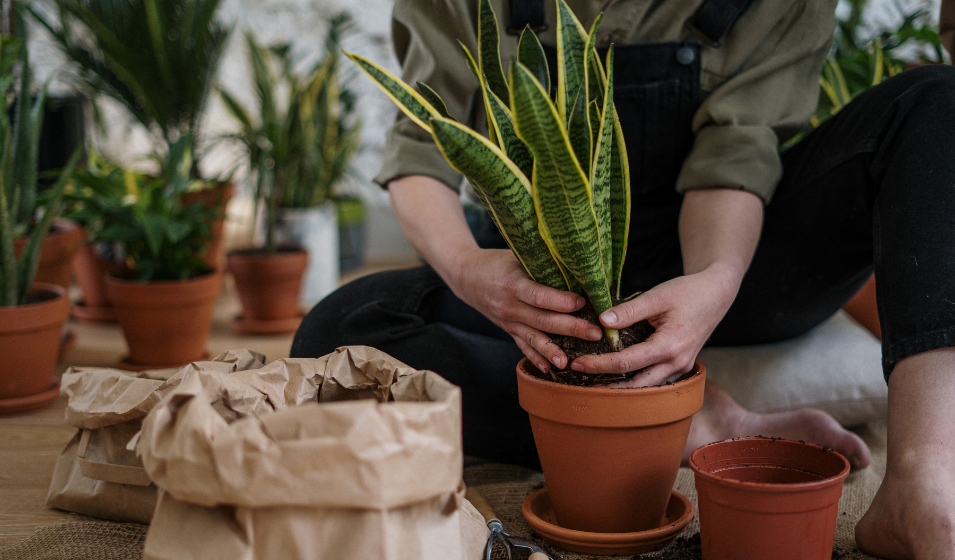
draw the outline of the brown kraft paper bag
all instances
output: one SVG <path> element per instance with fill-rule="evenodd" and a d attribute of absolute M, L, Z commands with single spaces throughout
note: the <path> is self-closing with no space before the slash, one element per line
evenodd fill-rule
<path fill-rule="evenodd" d="M 261 368 L 228 376 L 212 370 L 193 369 L 185 373 L 179 384 L 151 411 L 133 442 L 146 470 L 162 492 L 145 544 L 144 560 L 362 559 L 391 560 L 480 559 L 488 534 L 483 518 L 463 497 L 460 390 L 433 372 L 417 371 L 370 347 L 345 347 L 320 359 L 281 359 Z"/>
<path fill-rule="evenodd" d="M 175 369 L 153 370 L 138 373 L 106 368 L 70 368 L 62 377 L 62 393 L 67 403 L 66 422 L 79 429 L 57 459 L 47 498 L 47 506 L 119 522 L 149 523 L 157 501 L 158 490 L 151 482 L 134 451 L 127 450 L 128 443 L 141 428 L 142 419 L 161 399 L 163 394 L 176 386 L 181 378 Z M 224 353 L 202 366 L 227 372 L 264 366 L 265 356 L 244 350 Z"/>

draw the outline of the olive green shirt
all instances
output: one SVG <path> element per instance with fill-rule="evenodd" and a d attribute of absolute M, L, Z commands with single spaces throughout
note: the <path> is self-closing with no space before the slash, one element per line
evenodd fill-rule
<path fill-rule="evenodd" d="M 725 36 L 719 48 L 702 45 L 701 104 L 693 120 L 694 143 L 675 185 L 678 192 L 707 188 L 746 189 L 768 203 L 783 172 L 777 145 L 805 128 L 818 103 L 820 72 L 832 42 L 837 0 L 757 0 Z M 424 82 L 441 95 L 453 117 L 483 132 L 488 128 L 477 82 L 470 72 L 457 43 L 458 39 L 476 54 L 476 24 L 477 0 L 397 0 L 393 12 L 393 41 L 406 83 Z M 690 34 L 684 24 L 704 0 L 616 0 L 604 13 L 598 36 L 599 45 L 665 42 L 685 39 Z M 446 163 L 428 134 L 401 114 L 388 133 L 382 168 L 375 180 L 384 186 L 393 179 L 411 175 L 428 175 L 458 190 L 463 178 Z M 490 0 L 502 27 L 501 55 L 505 63 L 516 56 L 517 38 L 502 31 L 508 25 L 509 2 Z M 568 0 L 569 5 L 588 30 L 604 0 Z M 545 0 L 549 29 L 539 34 L 542 43 L 555 45 L 556 2 Z"/>

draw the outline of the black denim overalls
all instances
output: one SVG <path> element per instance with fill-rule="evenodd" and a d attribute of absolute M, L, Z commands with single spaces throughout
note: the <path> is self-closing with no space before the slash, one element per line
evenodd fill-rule
<path fill-rule="evenodd" d="M 731 309 L 710 337 L 711 345 L 771 343 L 802 334 L 825 320 L 845 304 L 875 270 L 883 335 L 883 363 L 886 376 L 901 358 L 955 344 L 955 68 L 936 66 L 907 71 L 864 93 L 795 146 L 781 154 L 784 173 L 766 210 L 759 246 Z M 416 368 L 434 370 L 462 388 L 465 454 L 539 468 L 527 415 L 519 407 L 514 369 L 522 354 L 510 335 L 459 299 L 429 266 L 375 274 L 347 284 L 314 307 L 302 322 L 291 347 L 291 357 L 320 357 L 343 345 L 365 344 L 379 349 Z M 697 30 L 685 42 L 615 47 L 615 101 L 625 134 L 631 166 L 633 208 L 625 275 L 625 293 L 646 289 L 683 273 L 677 226 L 681 200 L 674 187 L 680 167 L 693 142 L 690 123 L 699 104 L 700 40 L 715 44 L 751 1 L 708 0 L 691 23 Z M 543 20 L 542 0 L 513 0 L 517 10 L 537 15 L 514 20 L 538 27 Z M 484 229 L 476 234 L 483 246 L 502 245 Z"/>

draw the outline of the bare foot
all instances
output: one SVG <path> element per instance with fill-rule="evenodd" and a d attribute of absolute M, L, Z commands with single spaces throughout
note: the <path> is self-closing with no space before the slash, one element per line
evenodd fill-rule
<path fill-rule="evenodd" d="M 951 438 L 955 428 L 955 347 L 910 356 L 897 364 L 889 379 L 887 470 L 881 486 L 868 511 L 856 526 L 856 541 L 861 550 L 871 555 L 892 560 L 955 560 L 955 441 Z"/>
<path fill-rule="evenodd" d="M 871 459 L 870 451 L 864 442 L 855 434 L 841 427 L 835 419 L 820 410 L 804 409 L 789 412 L 762 414 L 747 411 L 732 399 L 726 392 L 711 381 L 706 381 L 703 407 L 693 418 L 683 458 L 683 465 L 687 464 L 689 454 L 695 449 L 704 444 L 731 438 L 758 435 L 807 441 L 832 448 L 846 457 L 854 469 L 867 467 Z"/>
<path fill-rule="evenodd" d="M 863 552 L 876 557 L 894 560 L 955 560 L 955 474 L 952 461 L 942 461 L 937 457 L 911 457 L 906 466 L 898 463 L 890 467 L 872 504 L 855 529 L 856 542 Z"/>

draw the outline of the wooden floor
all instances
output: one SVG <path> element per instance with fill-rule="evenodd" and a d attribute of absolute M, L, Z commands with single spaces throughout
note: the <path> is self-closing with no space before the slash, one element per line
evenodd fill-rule
<path fill-rule="evenodd" d="M 60 399 L 53 404 L 37 411 L 0 417 L 0 548 L 24 539 L 43 526 L 57 521 L 69 514 L 48 508 L 44 505 L 56 458 L 76 430 L 64 423 L 65 403 Z M 288 356 L 292 335 L 267 336 L 239 336 L 230 329 L 229 320 L 240 311 L 240 306 L 228 281 L 217 307 L 208 347 L 212 356 L 229 349 L 247 348 L 261 352 L 271 360 Z M 77 345 L 58 365 L 58 374 L 73 366 L 114 366 L 128 351 L 118 325 L 102 325 L 79 323 L 72 321 L 66 326 L 77 335 Z M 415 263 L 375 263 L 342 277 L 345 282 L 371 272 L 407 266 Z"/>

